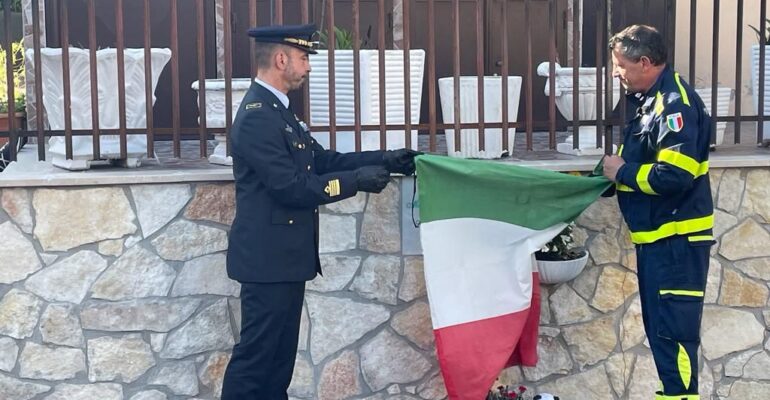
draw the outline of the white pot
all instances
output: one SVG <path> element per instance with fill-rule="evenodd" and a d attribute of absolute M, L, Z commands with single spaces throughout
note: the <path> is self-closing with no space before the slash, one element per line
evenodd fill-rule
<path fill-rule="evenodd" d="M 733 90 L 728 87 L 717 86 L 717 112 L 713 113 L 711 110 L 711 88 L 697 88 L 695 90 L 704 102 L 706 108 L 713 117 L 722 116 L 727 116 L 729 112 L 729 106 L 733 96 Z M 715 145 L 722 145 L 724 138 L 724 133 L 726 128 L 727 122 L 717 122 L 716 127 L 716 136 Z"/>
<path fill-rule="evenodd" d="M 579 275 L 582 271 L 587 263 L 589 254 L 586 249 L 584 256 L 578 259 L 558 261 L 551 261 L 537 260 L 537 264 L 541 283 L 552 284 L 566 282 L 573 279 Z"/>
<path fill-rule="evenodd" d="M 765 120 L 763 123 L 763 140 L 770 140 L 770 46 L 765 46 L 765 66 L 764 87 L 765 91 L 764 96 L 764 105 L 763 105 Z M 759 55 L 760 45 L 752 45 L 752 67 L 751 80 L 754 110 L 757 114 L 759 110 Z"/>
<path fill-rule="evenodd" d="M 448 155 L 453 157 L 491 159 L 501 157 L 506 153 L 511 154 L 514 146 L 516 128 L 508 128 L 508 147 L 503 149 L 502 128 L 485 128 L 484 135 L 484 144 L 485 150 L 480 150 L 478 129 L 461 129 L 460 142 L 460 151 L 455 151 L 455 138 L 454 129 L 446 129 L 445 133 Z M 459 80 L 460 86 L 460 123 L 475 123 L 479 122 L 478 113 L 478 76 L 461 76 Z M 484 123 L 502 123 L 502 76 L 484 76 Z M 454 77 L 447 77 L 438 79 L 443 118 L 443 122 L 447 124 L 454 123 Z M 508 76 L 508 99 L 507 110 L 509 122 L 516 122 L 517 118 L 522 82 L 522 76 Z"/>
<path fill-rule="evenodd" d="M 413 49 L 409 51 L 410 69 L 410 110 L 406 110 L 406 104 L 404 70 L 404 50 L 385 50 L 385 123 L 393 125 L 403 125 L 406 121 L 406 113 L 410 112 L 411 124 L 419 124 L 424 69 L 425 51 L 420 49 Z M 381 120 L 379 102 L 379 51 L 366 49 L 359 52 L 360 70 L 360 117 L 362 125 L 378 125 Z M 353 50 L 334 50 L 335 70 L 335 125 L 355 125 Z M 326 126 L 330 125 L 329 71 L 327 50 L 319 50 L 317 54 L 310 56 L 311 72 L 309 76 L 310 122 L 311 126 Z M 337 131 L 335 141 L 337 152 L 355 152 L 355 133 L 351 131 Z M 361 131 L 361 150 L 380 150 L 380 131 Z M 388 130 L 386 134 L 386 149 L 394 149 L 406 147 L 405 130 Z M 330 148 L 329 132 L 313 132 L 312 134 L 320 144 L 326 148 Z M 410 131 L 411 148 L 417 149 L 417 129 Z"/>
<path fill-rule="evenodd" d="M 578 93 L 579 98 L 578 111 L 578 120 L 583 121 L 591 121 L 597 118 L 596 98 L 597 89 L 596 74 L 596 67 L 583 67 L 578 69 Z M 554 78 L 555 96 L 554 100 L 557 108 L 567 121 L 573 121 L 573 100 L 574 96 L 573 79 L 574 67 L 562 67 L 555 63 L 555 74 Z M 602 147 L 597 148 L 596 139 L 596 126 L 579 126 L 579 149 L 574 149 L 571 135 L 562 143 L 557 143 L 557 151 L 567 154 L 578 155 L 601 155 L 605 153 Z M 538 75 L 547 77 L 544 90 L 546 96 L 550 96 L 549 62 L 542 62 L 537 69 Z M 620 98 L 620 81 L 614 77 L 613 83 L 612 110 L 616 107 Z M 607 90 L 603 88 L 602 93 L 602 109 L 604 109 L 603 103 Z M 601 75 L 604 76 L 604 68 Z"/>
<path fill-rule="evenodd" d="M 224 128 L 226 120 L 226 102 L 225 79 L 205 79 L 206 103 L 206 121 L 207 127 L 214 128 Z M 249 78 L 234 78 L 231 82 L 231 96 L 232 102 L 231 107 L 233 121 L 243 98 L 251 85 L 252 80 Z M 209 162 L 213 164 L 232 165 L 232 157 L 226 156 L 226 135 L 218 134 L 214 136 L 217 144 L 213 152 L 209 157 Z M 192 89 L 199 93 L 199 81 L 195 80 L 191 85 Z"/>
<path fill-rule="evenodd" d="M 70 47 L 69 52 L 71 103 L 70 115 L 72 129 L 92 129 L 91 105 L 90 50 Z M 96 51 L 96 64 L 98 77 L 99 127 L 105 129 L 119 129 L 117 53 L 113 47 Z M 124 49 L 125 105 L 126 128 L 146 128 L 144 49 Z M 41 71 L 43 91 L 43 102 L 51 130 L 64 130 L 64 116 L 62 66 L 62 48 L 41 48 Z M 94 159 L 92 136 L 73 136 L 72 141 L 73 160 L 66 160 L 64 137 L 53 137 L 48 141 L 53 165 L 72 170 L 87 169 Z M 146 155 L 146 135 L 127 135 L 127 159 L 123 160 L 127 166 L 134 167 L 139 165 L 140 159 Z M 151 85 L 153 93 L 163 69 L 171 57 L 171 50 L 162 48 L 152 48 L 151 53 L 152 70 Z M 102 135 L 100 139 L 100 159 L 120 159 L 120 140 L 118 135 Z M 26 54 L 29 64 L 34 67 L 34 49 L 28 49 Z"/>

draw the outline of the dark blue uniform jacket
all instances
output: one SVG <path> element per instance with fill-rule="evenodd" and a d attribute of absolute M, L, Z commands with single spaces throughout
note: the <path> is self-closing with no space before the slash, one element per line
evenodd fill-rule
<path fill-rule="evenodd" d="M 711 240 L 711 230 L 714 224 L 713 205 L 708 175 L 709 165 L 708 161 L 711 132 L 711 118 L 698 94 L 669 67 L 666 67 L 652 88 L 645 94 L 628 94 L 628 121 L 619 153 L 626 162 L 618 171 L 616 188 L 620 207 L 631 233 L 632 241 L 637 244 L 652 243 L 660 239 L 676 235 L 684 235 L 696 240 Z"/>
<path fill-rule="evenodd" d="M 289 282 L 312 280 L 320 270 L 318 251 L 318 237 L 319 229 L 318 206 L 347 198 L 356 194 L 358 188 L 353 170 L 363 165 L 382 165 L 383 152 L 377 151 L 343 154 L 323 149 L 311 136 L 305 125 L 268 90 L 253 82 L 238 109 L 231 133 L 233 165 L 236 191 L 236 215 L 230 231 L 227 264 L 228 276 L 242 282 Z"/>

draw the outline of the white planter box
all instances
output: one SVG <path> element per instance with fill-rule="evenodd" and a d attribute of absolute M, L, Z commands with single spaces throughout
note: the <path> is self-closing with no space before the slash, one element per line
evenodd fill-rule
<path fill-rule="evenodd" d="M 763 105 L 765 120 L 763 123 L 763 140 L 770 140 L 770 46 L 765 46 L 765 59 L 764 94 Z M 758 115 L 759 109 L 759 67 L 760 45 L 752 45 L 752 68 L 751 79 L 753 99 L 754 110 Z"/>
<path fill-rule="evenodd" d="M 711 110 L 711 88 L 697 88 L 695 90 L 704 102 L 706 108 L 713 117 L 722 116 L 727 116 L 729 112 L 729 107 L 733 97 L 733 90 L 728 87 L 723 87 L 719 86 L 717 89 L 717 112 L 714 114 Z M 722 145 L 724 138 L 724 133 L 728 122 L 717 122 L 715 136 L 716 136 L 715 143 L 717 145 Z"/>
<path fill-rule="evenodd" d="M 216 128 L 224 128 L 226 124 L 226 102 L 225 79 L 205 79 L 206 103 L 206 119 L 207 127 Z M 246 93 L 250 87 L 252 80 L 249 78 L 235 78 L 231 80 L 232 118 L 234 120 L 241 102 Z M 215 136 L 217 144 L 213 152 L 209 157 L 209 162 L 215 164 L 228 165 L 232 165 L 232 157 L 226 156 L 226 135 L 219 134 Z M 191 85 L 192 89 L 199 93 L 199 81 L 195 80 Z"/>
<path fill-rule="evenodd" d="M 491 159 L 501 157 L 505 154 L 511 154 L 514 146 L 516 128 L 508 128 L 508 148 L 503 149 L 502 128 L 485 128 L 484 135 L 484 142 L 485 150 L 480 150 L 478 129 L 461 129 L 460 141 L 460 151 L 455 151 L 455 140 L 454 129 L 446 129 L 445 132 L 448 155 L 453 157 Z M 478 113 L 478 76 L 460 76 L 460 123 L 475 123 L 479 122 Z M 484 76 L 484 123 L 497 123 L 502 122 L 502 76 Z M 438 79 L 443 119 L 443 123 L 454 123 L 454 77 L 446 77 Z M 522 82 L 522 76 L 508 76 L 508 101 L 507 110 L 509 122 L 516 122 L 517 118 Z"/>
<path fill-rule="evenodd" d="M 403 50 L 385 50 L 385 115 L 387 124 L 404 125 L 406 118 L 406 110 Z M 378 50 L 361 50 L 359 54 L 360 66 L 360 116 L 362 125 L 380 124 L 381 119 L 379 105 L 379 57 Z M 319 50 L 317 55 L 310 55 L 311 72 L 309 77 L 310 119 L 311 126 L 326 126 L 330 125 L 329 108 L 330 104 L 329 87 L 328 50 Z M 353 50 L 336 50 L 334 54 L 335 66 L 335 108 L 336 116 L 335 125 L 355 125 L 354 104 Z M 409 51 L 410 63 L 410 110 L 411 122 L 415 125 L 419 123 L 424 67 L 425 51 L 420 49 L 414 49 Z M 355 137 L 353 131 L 336 131 L 336 150 L 342 152 L 351 152 L 355 150 Z M 386 135 L 386 149 L 404 148 L 406 144 L 405 131 L 389 130 Z M 373 150 L 380 149 L 380 131 L 362 131 L 362 150 Z M 313 137 L 326 148 L 330 148 L 329 132 L 314 132 Z M 412 148 L 417 149 L 417 129 L 410 131 Z"/>
<path fill-rule="evenodd" d="M 89 62 L 90 58 L 89 50 L 70 47 L 69 54 L 72 129 L 92 129 L 91 104 L 91 82 Z M 106 129 L 119 129 L 119 108 L 117 66 L 117 49 L 108 48 L 96 51 L 99 101 L 99 127 Z M 41 51 L 43 100 L 49 125 L 52 130 L 64 130 L 64 99 L 62 74 L 62 48 L 43 48 Z M 146 118 L 144 49 L 124 49 L 126 116 L 126 128 L 146 128 Z M 70 170 L 88 169 L 94 159 L 93 150 L 93 140 L 91 136 L 72 136 L 73 160 L 66 160 L 64 137 L 51 137 L 49 141 L 49 151 L 52 155 L 52 164 Z M 140 163 L 140 159 L 146 156 L 146 135 L 127 135 L 127 159 L 123 160 L 128 167 L 137 167 Z M 160 75 L 171 56 L 170 49 L 152 48 L 151 52 L 152 74 L 151 79 L 153 94 Z M 118 135 L 100 135 L 100 159 L 120 159 L 120 141 Z M 28 49 L 26 55 L 27 60 L 34 66 L 34 49 Z"/>

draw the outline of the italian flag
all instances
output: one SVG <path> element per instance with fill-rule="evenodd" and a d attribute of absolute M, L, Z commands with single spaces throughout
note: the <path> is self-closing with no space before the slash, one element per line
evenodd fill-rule
<path fill-rule="evenodd" d="M 518 364 L 533 366 L 537 363 L 537 343 L 539 316 L 539 281 L 532 254 L 555 236 L 608 188 L 611 184 L 605 177 L 584 177 L 493 162 L 424 155 L 417 158 L 417 181 L 425 275 L 438 358 L 449 398 L 464 400 L 483 400 L 499 374 L 505 367 Z"/>

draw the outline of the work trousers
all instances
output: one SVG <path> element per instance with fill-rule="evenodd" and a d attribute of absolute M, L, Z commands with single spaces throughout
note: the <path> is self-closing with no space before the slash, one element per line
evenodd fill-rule
<path fill-rule="evenodd" d="M 242 325 L 240 342 L 234 346 L 231 359 L 225 373 L 221 400 L 288 400 L 287 390 L 291 381 L 296 357 L 302 306 L 304 296 L 305 282 L 288 282 L 284 283 L 241 283 L 241 316 Z"/>
<path fill-rule="evenodd" d="M 710 246 L 714 243 L 710 236 L 673 236 L 648 244 L 636 245 L 639 287 L 644 327 L 651 348 L 662 389 L 656 393 L 656 400 L 699 400 L 698 391 L 698 348 L 700 344 L 700 327 L 702 315 L 704 295 L 708 271 Z"/>

